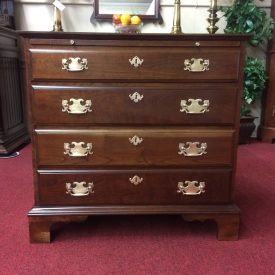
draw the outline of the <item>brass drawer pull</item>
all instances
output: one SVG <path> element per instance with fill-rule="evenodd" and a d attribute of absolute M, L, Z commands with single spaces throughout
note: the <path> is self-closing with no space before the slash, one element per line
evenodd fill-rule
<path fill-rule="evenodd" d="M 181 106 L 180 112 L 185 112 L 188 114 L 202 114 L 206 112 L 209 112 L 209 100 L 203 100 L 203 104 L 202 101 L 202 99 L 188 99 L 187 101 L 185 100 L 181 100 L 180 104 Z M 189 105 L 187 103 L 188 101 Z"/>
<path fill-rule="evenodd" d="M 87 183 L 84 181 L 82 182 L 73 182 L 72 184 L 70 183 L 66 183 L 66 194 L 68 194 L 72 196 L 87 196 L 92 193 L 94 193 L 93 189 L 94 185 L 91 181 L 91 183 Z"/>
<path fill-rule="evenodd" d="M 207 143 L 201 143 L 200 145 L 200 142 L 187 142 L 185 143 L 179 143 L 179 150 L 178 154 L 190 157 L 194 157 L 204 155 L 202 154 L 207 154 L 206 150 L 207 148 Z"/>
<path fill-rule="evenodd" d="M 131 138 L 129 138 L 130 143 L 134 145 L 134 146 L 138 146 L 141 142 L 142 144 L 143 139 L 135 135 L 136 136 L 134 136 Z"/>
<path fill-rule="evenodd" d="M 209 60 L 205 60 L 201 58 L 191 58 L 191 62 L 189 59 L 186 59 L 184 62 L 185 67 L 184 70 L 187 70 L 191 72 L 201 72 L 209 70 L 209 64 L 210 64 Z"/>
<path fill-rule="evenodd" d="M 67 59 L 62 59 L 62 70 L 65 70 L 73 72 L 88 70 L 88 62 L 86 58 L 82 58 L 78 57 L 75 58 L 71 57 Z"/>
<path fill-rule="evenodd" d="M 73 142 L 69 143 L 64 143 L 64 154 L 67 155 L 74 157 L 82 157 L 86 156 L 90 154 L 93 154 L 92 149 L 92 143 L 87 143 L 85 148 L 85 142 Z"/>
<path fill-rule="evenodd" d="M 178 188 L 177 193 L 181 193 L 184 195 L 199 195 L 205 192 L 205 182 L 191 181 L 187 181 L 183 182 L 178 182 Z"/>
<path fill-rule="evenodd" d="M 72 114 L 84 114 L 88 112 L 92 112 L 91 105 L 92 107 L 92 101 L 90 100 L 86 100 L 84 104 L 84 99 L 76 99 L 72 98 L 68 101 L 63 99 L 62 102 L 62 108 L 63 106 L 62 112 L 66 112 Z M 70 106 L 69 104 L 70 102 Z"/>
<path fill-rule="evenodd" d="M 144 96 L 140 94 L 137 92 L 136 92 L 131 95 L 130 93 L 129 97 L 133 102 L 137 103 L 142 100 Z"/>
<path fill-rule="evenodd" d="M 138 185 L 143 181 L 143 178 L 136 175 L 134 177 L 130 178 L 129 179 L 130 182 L 137 186 Z"/>
<path fill-rule="evenodd" d="M 131 59 L 129 59 L 130 64 L 136 68 L 142 65 L 144 60 L 139 58 L 140 57 L 136 56 Z"/>

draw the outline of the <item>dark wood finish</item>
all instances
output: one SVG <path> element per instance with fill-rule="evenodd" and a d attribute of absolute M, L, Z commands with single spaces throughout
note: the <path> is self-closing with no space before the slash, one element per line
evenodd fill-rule
<path fill-rule="evenodd" d="M 67 216 L 78 216 L 120 214 L 179 214 L 192 219 L 214 219 L 218 225 L 218 239 L 225 240 L 237 239 L 238 233 L 239 210 L 233 203 L 234 183 L 238 137 L 240 97 L 243 77 L 241 73 L 243 69 L 246 36 L 211 35 L 122 35 L 110 34 L 22 32 L 26 67 L 33 143 L 35 198 L 35 205 L 29 213 L 31 240 L 39 242 L 49 241 L 50 226 Z M 179 112 L 182 97 L 210 99 L 210 111 L 204 114 L 190 115 Z M 78 116 L 62 112 L 61 99 L 80 98 L 92 100 L 92 112 Z M 77 142 L 92 142 L 92 155 L 85 157 L 72 157 L 64 154 L 64 143 Z M 207 154 L 195 157 L 187 157 L 179 154 L 179 142 L 207 142 Z M 81 72 L 69 72 L 62 70 L 61 59 L 75 56 L 88 57 L 88 70 Z M 80 181 L 93 182 L 93 193 L 88 196 L 76 197 L 66 194 L 66 184 Z M 178 193 L 178 182 L 187 180 L 205 182 L 205 192 L 198 195 L 185 195 Z M 194 73 L 184 71 L 184 59 L 192 57 L 210 59 L 209 71 Z M 129 61 L 134 55 L 144 59 L 144 64 L 138 68 L 131 68 Z M 134 103 L 129 100 L 129 94 L 135 91 L 144 94 L 144 99 L 138 103 Z M 144 140 L 137 146 L 132 145 L 129 141 L 135 134 Z M 136 174 L 144 180 L 136 186 L 128 180 Z M 47 232 L 45 240 L 38 235 Z M 198 41 L 201 46 L 195 46 Z"/>
<path fill-rule="evenodd" d="M 188 221 L 192 221 L 196 220 L 201 221 L 210 220 L 214 220 L 217 224 L 218 229 L 217 234 L 217 239 L 223 241 L 229 241 L 238 240 L 239 224 L 240 220 L 239 213 L 235 214 L 207 214 L 209 215 L 201 214 L 187 214 L 183 215 L 183 218 Z"/>
<path fill-rule="evenodd" d="M 158 170 L 102 170 L 70 172 L 39 171 L 38 175 L 39 181 L 39 200 L 41 205 L 91 205 L 114 204 L 125 205 L 152 205 L 161 204 L 165 205 L 178 204 L 224 204 L 230 202 L 230 192 L 231 170 L 212 169 L 174 170 Z M 185 182 L 186 180 L 191 181 L 205 182 L 205 188 L 206 192 L 200 195 L 186 196 L 177 192 L 179 182 Z M 84 181 L 87 183 L 93 182 L 94 186 L 93 191 L 95 192 L 83 197 L 75 197 L 66 193 L 66 183 L 81 182 Z M 136 175 L 144 180 L 136 185 L 132 183 L 128 180 Z"/>
<path fill-rule="evenodd" d="M 273 50 L 273 47 L 271 51 L 271 52 L 268 53 L 269 67 L 268 65 L 268 74 L 269 78 L 267 91 L 265 97 L 265 103 L 263 109 L 263 120 L 261 128 L 260 126 L 261 140 L 264 142 L 273 142 L 275 139 L 275 82 L 274 78 L 275 72 L 275 45 Z"/>
<path fill-rule="evenodd" d="M 226 130 L 188 129 L 182 130 L 170 128 L 168 132 L 166 128 L 146 129 L 142 128 L 128 129 L 104 128 L 105 129 L 69 130 L 36 130 L 37 136 L 36 138 L 37 142 L 38 155 L 37 162 L 38 166 L 56 165 L 65 166 L 90 166 L 107 166 L 128 165 L 141 166 L 156 165 L 161 166 L 174 165 L 181 166 L 222 165 L 231 165 L 232 159 L 232 142 L 233 130 Z M 82 157 L 76 157 L 64 155 L 64 143 L 70 143 L 73 142 L 85 142 L 84 146 L 88 143 L 92 143 L 92 154 Z M 199 156 L 185 156 L 179 153 L 179 143 L 186 143 L 193 142 L 207 143 L 207 153 Z M 135 146 L 128 140 L 136 135 L 144 140 L 139 145 Z"/>
<path fill-rule="evenodd" d="M 217 237 L 219 241 L 238 240 L 239 226 L 239 217 L 240 211 L 238 207 L 232 204 L 226 205 L 186 205 L 166 206 L 167 205 L 142 206 L 138 205 L 134 206 L 90 206 L 56 207 L 35 207 L 28 213 L 30 224 L 30 238 L 31 242 L 43 242 L 48 243 L 51 239 L 51 226 L 59 222 L 80 221 L 85 220 L 88 215 L 119 215 L 138 214 L 142 215 L 153 214 L 181 214 L 184 219 L 189 221 L 198 220 L 202 221 L 209 220 L 213 220 L 218 224 Z"/>
<path fill-rule="evenodd" d="M 222 214 L 227 215 L 233 214 L 236 215 L 240 213 L 240 209 L 234 204 L 220 204 L 216 205 L 136 205 L 134 206 L 130 205 L 126 206 L 116 205 L 111 205 L 83 206 L 35 206 L 29 211 L 28 215 L 29 217 L 42 216 L 59 216 L 63 215 L 67 216 L 76 216 L 78 215 L 85 216 L 90 214 L 95 215 L 123 215 L 136 214 L 140 215 L 153 214 L 180 214 L 184 216 L 188 214 L 193 215 L 197 214 L 206 215 Z"/>
<path fill-rule="evenodd" d="M 20 146 L 28 141 L 29 138 L 27 133 L 24 110 L 25 102 L 21 82 L 20 63 L 18 53 L 17 39 L 18 39 L 17 35 L 14 31 L 0 27 L 0 104 L 0 155 L 9 155 Z"/>
<path fill-rule="evenodd" d="M 33 96 L 34 103 L 33 108 L 35 123 L 39 125 L 60 125 L 76 125 L 74 124 L 97 125 L 107 124 L 134 125 L 148 124 L 151 125 L 215 125 L 219 124 L 228 125 L 233 125 L 235 121 L 237 96 L 237 89 L 236 85 L 210 85 L 206 87 L 201 85 L 181 85 L 163 84 L 156 87 L 151 85 L 136 83 L 137 84 L 109 86 L 102 87 L 98 86 L 81 87 L 47 86 L 33 86 L 34 91 Z M 85 101 L 92 100 L 92 112 L 78 115 L 62 112 L 62 100 L 69 100 L 72 98 L 81 98 Z M 198 114 L 189 114 L 185 112 L 181 112 L 181 100 L 187 100 L 191 98 L 209 100 L 209 112 Z M 137 91 L 143 96 L 142 100 L 136 104 L 128 97 Z M 118 113 L 118 106 L 120 106 Z"/>
<path fill-rule="evenodd" d="M 110 45 L 118 43 L 128 45 L 132 43 L 136 45 L 143 44 L 151 45 L 151 42 L 155 42 L 159 47 L 160 43 L 166 45 L 167 44 L 174 45 L 176 40 L 180 44 L 185 43 L 190 46 L 194 45 L 194 41 L 200 41 L 202 46 L 207 45 L 217 46 L 216 43 L 220 46 L 240 46 L 242 41 L 247 41 L 251 35 L 247 34 L 215 34 L 215 36 L 209 36 L 209 34 L 186 34 L 174 35 L 155 33 L 144 33 L 136 35 L 130 34 L 106 33 L 76 32 L 54 32 L 28 31 L 19 31 L 18 33 L 24 38 L 30 39 L 30 43 L 33 45 L 41 44 L 48 45 L 66 45 L 65 44 L 70 45 L 70 40 L 79 41 L 79 44 L 83 45 L 83 43 L 91 45 L 97 42 L 104 45 L 108 44 Z M 126 44 L 122 41 L 128 40 Z M 168 35 L 170 39 L 166 39 Z"/>
<path fill-rule="evenodd" d="M 79 215 L 77 216 L 71 216 L 65 215 L 67 216 L 58 215 L 60 216 L 45 216 L 41 217 L 33 216 L 35 217 L 30 216 L 29 219 L 29 228 L 30 242 L 33 243 L 50 243 L 51 241 L 51 235 L 52 227 L 57 225 L 58 224 L 62 223 L 77 222 L 82 222 L 86 220 L 88 216 Z"/>
<path fill-rule="evenodd" d="M 89 47 L 81 46 L 63 46 L 62 49 L 55 47 L 49 47 L 45 48 L 42 46 L 31 49 L 32 71 L 32 80 L 57 80 L 61 79 L 68 80 L 96 80 L 100 81 L 109 80 L 135 80 L 144 81 L 155 80 L 168 81 L 175 80 L 190 81 L 194 80 L 207 81 L 213 80 L 220 81 L 237 81 L 239 74 L 239 67 L 240 53 L 238 47 L 195 47 L 197 46 L 183 48 L 175 47 L 133 47 L 129 47 L 125 45 L 120 47 L 98 46 Z M 184 61 L 187 59 L 191 60 L 193 58 L 201 58 L 204 60 L 211 60 L 210 70 L 200 73 L 191 73 L 187 70 L 184 70 Z M 76 58 L 79 57 L 88 59 L 88 70 L 73 72 L 59 69 L 62 68 L 62 59 Z M 135 67 L 128 61 L 136 56 L 144 61 L 139 67 Z M 226 63 L 226 66 L 221 65 Z"/>
<path fill-rule="evenodd" d="M 262 118 L 262 124 L 260 127 L 260 137 L 263 142 L 270 142 L 270 143 L 275 141 L 275 33 L 273 33 L 273 40 L 270 42 L 267 57 L 268 84 L 266 92 L 264 97 L 263 104 L 262 109 L 263 107 Z M 271 15 L 275 20 L 275 0 L 272 0 L 271 9 Z"/>
<path fill-rule="evenodd" d="M 266 142 L 273 143 L 275 139 L 275 132 L 274 127 L 268 127 L 262 126 L 260 130 L 261 132 L 261 140 L 262 142 Z"/>

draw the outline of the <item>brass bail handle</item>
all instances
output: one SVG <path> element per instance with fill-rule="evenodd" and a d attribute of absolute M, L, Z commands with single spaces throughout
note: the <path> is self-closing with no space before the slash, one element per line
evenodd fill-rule
<path fill-rule="evenodd" d="M 61 19 L 61 11 L 56 7 L 54 7 L 54 20 L 53 31 L 56 32 L 63 31 Z"/>
<path fill-rule="evenodd" d="M 181 26 L 181 14 L 180 16 L 181 10 L 181 1 L 179 0 L 175 0 L 174 5 L 174 10 L 173 25 L 172 29 L 171 34 L 180 34 L 182 33 Z"/>

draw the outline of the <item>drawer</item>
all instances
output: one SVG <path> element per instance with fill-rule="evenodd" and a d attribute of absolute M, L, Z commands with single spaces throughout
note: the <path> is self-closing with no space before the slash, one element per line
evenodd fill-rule
<path fill-rule="evenodd" d="M 97 128 L 86 130 L 81 129 L 69 130 L 36 130 L 36 134 L 38 158 L 38 165 L 71 166 L 123 166 L 127 165 L 134 166 L 155 165 L 160 166 L 175 165 L 179 166 L 218 165 L 231 165 L 232 160 L 233 130 L 217 130 L 186 128 L 185 130 L 172 128 L 153 128 L 149 129 L 143 128 L 110 128 L 98 129 Z"/>
<path fill-rule="evenodd" d="M 229 81 L 237 81 L 239 73 L 240 51 L 240 47 L 146 47 L 92 46 L 58 46 L 45 48 L 41 47 L 30 49 L 30 55 L 32 70 L 32 80 L 72 80 L 139 80 L 143 81 L 154 80 L 169 81 L 173 80 L 190 81 L 194 80 L 206 82 L 206 80 Z"/>
<path fill-rule="evenodd" d="M 72 125 L 79 124 L 119 124 L 123 125 L 132 124 L 139 125 L 137 124 L 160 125 L 164 124 L 175 125 L 211 125 L 218 124 L 231 125 L 235 122 L 237 94 L 237 86 L 228 84 L 222 85 L 215 85 L 213 84 L 205 86 L 197 85 L 164 85 L 156 87 L 152 87 L 139 84 L 134 84 L 130 86 L 118 86 L 112 85 L 103 87 L 99 86 L 79 87 L 33 86 L 33 115 L 35 123 L 40 124 L 49 124 L 53 125 L 64 124 Z"/>
<path fill-rule="evenodd" d="M 59 172 L 39 171 L 38 175 L 39 189 L 39 205 L 98 205 L 102 204 L 106 205 L 110 204 L 147 205 L 168 204 L 172 205 L 183 204 L 212 204 L 229 203 L 231 191 L 230 187 L 232 174 L 230 170 L 207 169 L 197 170 L 175 170 L 135 170 L 101 171 L 77 171 Z"/>

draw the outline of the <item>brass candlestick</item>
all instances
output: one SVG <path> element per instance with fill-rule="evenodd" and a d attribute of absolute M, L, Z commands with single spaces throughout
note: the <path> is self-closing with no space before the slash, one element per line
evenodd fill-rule
<path fill-rule="evenodd" d="M 179 0 L 175 0 L 174 5 L 174 12 L 173 25 L 172 29 L 171 34 L 180 34 L 182 33 L 181 28 L 181 20 L 180 11 L 181 1 Z"/>
<path fill-rule="evenodd" d="M 61 11 L 56 7 L 54 7 L 54 20 L 53 31 L 57 32 L 62 31 L 63 31 L 61 20 Z"/>
<path fill-rule="evenodd" d="M 210 7 L 208 11 L 209 11 L 209 17 L 207 19 L 210 25 L 207 28 L 208 32 L 211 34 L 215 34 L 215 33 L 219 28 L 216 26 L 215 25 L 219 20 L 219 18 L 217 16 L 217 0 L 210 0 Z"/>

